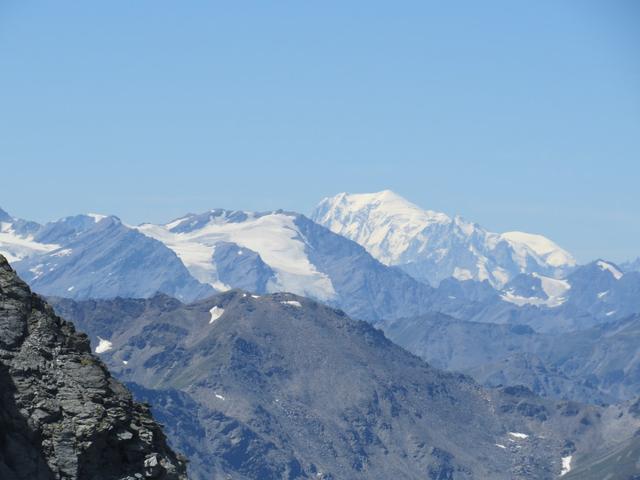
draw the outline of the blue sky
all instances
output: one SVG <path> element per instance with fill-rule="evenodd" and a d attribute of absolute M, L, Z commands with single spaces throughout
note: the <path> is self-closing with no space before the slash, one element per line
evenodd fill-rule
<path fill-rule="evenodd" d="M 3 0 L 0 6 L 0 206 L 17 216 L 43 221 L 87 210 L 116 214 L 127 222 L 164 221 L 186 212 L 218 207 L 260 210 L 282 208 L 308 213 L 320 198 L 342 191 L 361 192 L 391 188 L 421 206 L 463 216 L 495 231 L 518 229 L 546 234 L 585 261 L 599 256 L 620 261 L 640 254 L 640 1 L 589 1 L 315 2 L 111 1 L 107 2 Z"/>

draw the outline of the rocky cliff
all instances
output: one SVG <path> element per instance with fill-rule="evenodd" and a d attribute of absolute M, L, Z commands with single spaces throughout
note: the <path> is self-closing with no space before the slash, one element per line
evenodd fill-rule
<path fill-rule="evenodd" d="M 0 256 L 0 478 L 7 480 L 82 479 L 102 480 L 147 478 L 173 480 L 186 479 L 184 462 L 172 452 L 159 425 L 152 419 L 147 406 L 134 402 L 126 388 L 112 377 L 102 362 L 91 354 L 89 341 L 86 335 L 76 332 L 72 324 L 58 317 L 48 305 L 19 279 L 4 257 Z"/>

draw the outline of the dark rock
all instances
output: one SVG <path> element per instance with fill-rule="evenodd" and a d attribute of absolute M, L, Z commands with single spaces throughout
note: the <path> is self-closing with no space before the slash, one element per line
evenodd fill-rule
<path fill-rule="evenodd" d="M 103 480 L 121 478 L 136 478 L 136 473 L 145 472 L 151 478 L 174 480 L 186 478 L 184 464 L 169 448 L 160 427 L 151 419 L 148 408 L 133 401 L 127 390 L 111 376 L 100 360 L 91 355 L 87 335 L 77 333 L 72 325 L 55 315 L 52 309 L 17 277 L 4 258 L 0 255 L 0 478 L 21 480 L 68 479 L 88 479 Z M 125 428 L 132 425 L 145 430 L 148 435 L 135 437 Z M 154 454 L 148 466 L 144 455 Z"/>

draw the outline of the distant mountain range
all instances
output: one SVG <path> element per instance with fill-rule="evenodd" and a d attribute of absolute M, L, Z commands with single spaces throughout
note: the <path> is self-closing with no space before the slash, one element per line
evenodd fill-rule
<path fill-rule="evenodd" d="M 399 266 L 416 278 L 436 285 L 444 279 L 451 277 L 461 280 L 486 280 L 495 287 L 502 287 L 519 273 L 537 273 L 547 276 L 556 277 L 565 275 L 576 263 L 572 255 L 544 236 L 520 232 L 492 233 L 458 216 L 452 218 L 443 213 L 422 209 L 389 190 L 371 194 L 350 194 L 344 193 L 322 200 L 311 216 L 313 220 L 335 232 L 353 240 L 365 247 L 373 256 L 385 264 Z"/>
<path fill-rule="evenodd" d="M 599 448 L 616 448 L 640 427 L 640 419 L 628 405 L 606 407 L 584 406 L 575 402 L 541 399 L 522 386 L 485 390 L 465 375 L 441 372 L 392 343 L 366 322 L 354 321 L 340 311 L 292 294 L 257 295 L 235 290 L 188 305 L 162 295 L 145 300 L 54 300 L 55 310 L 89 333 L 95 349 L 116 375 L 142 399 L 152 404 L 154 414 L 164 423 L 172 444 L 189 457 L 190 479 L 221 478 L 244 480 L 259 478 L 380 479 L 553 479 L 576 465 L 572 457 L 588 455 Z"/>
<path fill-rule="evenodd" d="M 42 225 L 13 217 L 0 209 L 0 251 L 36 292 L 48 296 L 59 314 L 70 319 L 91 337 L 94 350 L 140 399 L 151 403 L 175 446 L 190 457 L 192 478 L 210 478 L 211 472 L 236 480 L 255 478 L 427 478 L 447 480 L 473 478 L 556 478 L 560 473 L 586 472 L 593 477 L 612 470 L 608 452 L 635 452 L 634 434 L 640 426 L 640 365 L 636 359 L 640 309 L 640 260 L 617 265 L 601 258 L 582 266 L 567 252 L 545 237 L 519 232 L 493 233 L 460 218 L 421 209 L 388 190 L 373 194 L 342 194 L 323 200 L 310 218 L 292 211 L 250 212 L 219 209 L 180 217 L 165 224 L 126 225 L 116 217 L 94 214 L 76 215 Z M 576 400 L 602 406 L 582 406 Z"/>
<path fill-rule="evenodd" d="M 165 293 L 184 301 L 207 297 L 218 289 L 243 288 L 259 294 L 286 291 L 308 296 L 342 308 L 357 318 L 375 319 L 419 314 L 430 310 L 438 292 L 398 269 L 383 265 L 372 257 L 358 244 L 338 235 L 298 214 L 285 212 L 256 213 L 216 210 L 199 215 L 190 215 L 164 225 L 127 226 L 114 216 L 80 215 L 41 225 L 12 218 L 6 214 L 1 224 L 0 253 L 7 255 L 16 269 L 35 290 L 42 294 L 79 299 L 124 297 L 147 298 L 158 292 Z"/>
<path fill-rule="evenodd" d="M 569 253 L 541 236 L 517 233 L 493 234 L 476 225 L 440 213 L 423 211 L 389 190 L 374 194 L 340 195 L 322 201 L 312 216 L 325 227 L 298 213 L 280 211 L 260 213 L 224 210 L 187 215 L 163 225 L 145 224 L 129 227 L 116 217 L 91 214 L 69 217 L 43 225 L 15 218 L 0 209 L 0 250 L 38 293 L 79 299 L 124 297 L 147 298 L 160 291 L 184 301 L 191 301 L 233 288 L 240 288 L 260 294 L 286 291 L 313 298 L 343 309 L 356 318 L 374 321 L 422 315 L 436 310 L 460 319 L 496 323 L 525 323 L 543 331 L 585 329 L 603 320 L 615 320 L 638 311 L 638 273 L 602 260 L 579 268 Z"/>
<path fill-rule="evenodd" d="M 538 395 L 575 400 L 590 403 L 613 403 L 640 397 L 640 360 L 638 356 L 638 339 L 640 335 L 640 314 L 633 315 L 623 320 L 600 324 L 587 329 L 559 334 L 540 333 L 523 324 L 500 325 L 459 320 L 443 314 L 429 314 L 420 317 L 400 319 L 384 326 L 385 333 L 390 339 L 439 368 L 467 373 L 486 386 L 525 385 Z"/>

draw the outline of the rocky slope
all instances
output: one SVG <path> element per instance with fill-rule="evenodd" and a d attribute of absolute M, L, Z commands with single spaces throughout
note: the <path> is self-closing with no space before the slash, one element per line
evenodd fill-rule
<path fill-rule="evenodd" d="M 100 360 L 91 354 L 88 336 L 76 332 L 73 325 L 59 318 L 49 306 L 19 279 L 4 257 L 0 256 L 0 478 L 32 480 L 59 479 L 94 479 L 101 480 L 147 478 L 185 480 L 185 466 L 169 448 L 158 424 L 153 421 L 147 407 L 133 401 L 127 390 L 111 376 Z"/>
<path fill-rule="evenodd" d="M 539 395 L 597 403 L 609 403 L 640 397 L 640 361 L 637 354 L 637 347 L 640 336 L 640 315 L 633 315 L 624 319 L 600 324 L 586 329 L 559 334 L 537 332 L 527 325 L 517 324 L 500 325 L 458 320 L 442 314 L 432 314 L 419 317 L 407 318 L 381 324 L 390 339 L 440 368 L 465 372 L 487 386 L 524 384 Z"/>
<path fill-rule="evenodd" d="M 118 377 L 129 383 L 136 393 L 151 404 L 164 423 L 173 443 L 190 457 L 191 476 L 198 480 L 217 476 L 234 479 L 272 478 L 377 479 L 399 478 L 414 479 L 554 479 L 561 473 L 563 458 L 630 437 L 640 424 L 623 410 L 581 406 L 576 402 L 543 400 L 525 388 L 483 389 L 466 376 L 439 371 L 390 342 L 369 324 L 350 319 L 343 312 L 291 294 L 253 295 L 234 290 L 188 306 L 163 295 L 145 300 L 58 301 L 56 307 L 104 345 L 100 355 Z"/>

